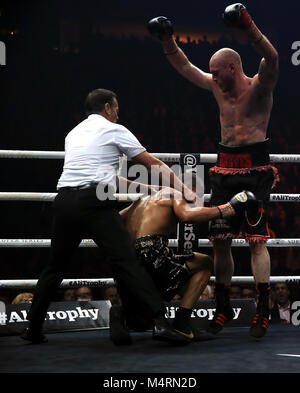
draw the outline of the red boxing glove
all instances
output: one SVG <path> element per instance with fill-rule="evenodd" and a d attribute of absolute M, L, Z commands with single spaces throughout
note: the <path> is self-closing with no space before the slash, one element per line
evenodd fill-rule
<path fill-rule="evenodd" d="M 251 17 L 247 11 L 244 5 L 240 3 L 238 3 L 227 6 L 222 16 L 224 22 L 226 26 L 230 27 L 234 27 L 242 29 L 247 29 L 251 26 L 252 22 L 253 22 Z"/>

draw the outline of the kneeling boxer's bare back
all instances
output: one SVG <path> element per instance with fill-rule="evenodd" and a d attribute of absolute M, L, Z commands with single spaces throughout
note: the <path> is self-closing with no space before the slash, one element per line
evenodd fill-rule
<path fill-rule="evenodd" d="M 255 204 L 256 200 L 252 193 L 245 191 L 236 195 L 226 204 L 215 207 L 194 207 L 183 198 L 180 192 L 170 188 L 165 188 L 149 196 L 145 196 L 119 212 L 135 245 L 136 251 L 141 262 L 150 274 L 165 300 L 169 302 L 178 292 L 182 295 L 180 306 L 176 312 L 174 324 L 175 329 L 187 337 L 187 341 L 193 341 L 195 334 L 189 325 L 192 309 L 207 285 L 213 269 L 213 261 L 209 256 L 195 252 L 184 256 L 175 255 L 172 249 L 168 248 L 168 238 L 171 233 L 175 232 L 179 221 L 190 222 L 201 222 L 220 217 L 225 217 L 242 214 L 249 205 Z M 127 314 L 131 312 L 135 313 L 136 308 L 131 302 L 127 309 Z"/>

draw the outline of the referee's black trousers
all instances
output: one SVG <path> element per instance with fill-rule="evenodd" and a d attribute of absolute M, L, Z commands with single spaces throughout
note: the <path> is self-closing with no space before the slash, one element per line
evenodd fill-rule
<path fill-rule="evenodd" d="M 164 309 L 164 303 L 149 274 L 139 265 L 132 242 L 124 224 L 116 208 L 118 202 L 109 200 L 101 201 L 96 197 L 96 188 L 90 188 L 79 190 L 73 190 L 69 188 L 59 190 L 53 205 L 54 213 L 53 233 L 51 243 L 51 254 L 47 265 L 42 272 L 36 287 L 32 304 L 27 318 L 34 326 L 41 326 L 46 316 L 49 305 L 60 285 L 68 268 L 69 263 L 73 253 L 79 245 L 82 239 L 87 238 L 93 239 L 97 245 L 103 249 L 109 257 L 114 277 L 117 281 L 141 301 L 148 310 L 154 315 Z"/>

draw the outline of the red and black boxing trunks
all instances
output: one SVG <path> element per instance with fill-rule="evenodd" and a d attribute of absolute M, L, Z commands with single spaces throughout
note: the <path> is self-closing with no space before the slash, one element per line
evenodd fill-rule
<path fill-rule="evenodd" d="M 269 201 L 271 190 L 279 179 L 277 168 L 270 165 L 270 161 L 268 149 L 268 138 L 265 141 L 256 143 L 239 146 L 227 146 L 220 143 L 219 148 L 217 164 L 210 171 L 211 198 L 210 202 L 211 206 L 215 206 L 223 204 L 227 202 L 237 193 L 246 190 L 253 192 L 259 202 L 259 210 L 253 214 L 245 212 L 245 217 L 238 217 L 234 216 L 226 219 L 216 219 L 211 221 L 209 225 L 209 237 L 211 240 L 218 239 L 245 238 L 248 242 L 256 242 L 265 241 L 270 237 L 269 233 L 267 220 L 269 208 Z"/>

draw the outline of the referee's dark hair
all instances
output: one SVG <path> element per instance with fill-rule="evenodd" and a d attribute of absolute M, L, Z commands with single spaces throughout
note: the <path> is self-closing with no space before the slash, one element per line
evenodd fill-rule
<path fill-rule="evenodd" d="M 117 95 L 113 92 L 109 90 L 99 88 L 89 93 L 85 101 L 85 112 L 88 117 L 91 114 L 98 113 L 102 112 L 106 103 L 113 104 L 113 98 L 117 99 Z"/>

